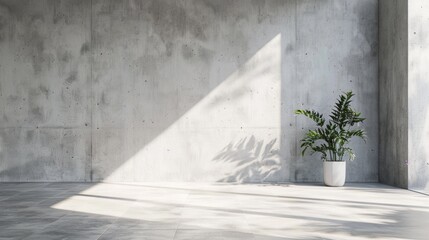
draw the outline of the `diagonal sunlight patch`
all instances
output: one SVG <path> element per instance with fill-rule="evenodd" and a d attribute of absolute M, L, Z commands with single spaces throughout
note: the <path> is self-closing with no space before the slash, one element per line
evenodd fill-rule
<path fill-rule="evenodd" d="M 421 196 L 399 189 L 386 192 L 380 185 L 373 189 L 357 189 L 355 185 L 341 189 L 327 189 L 321 186 L 295 185 L 286 188 L 282 186 L 268 185 L 239 184 L 235 185 L 194 183 L 187 183 L 185 187 L 180 183 L 113 184 L 109 183 L 98 183 L 88 188 L 52 205 L 53 209 L 72 211 L 70 218 L 78 217 L 92 219 L 108 219 L 115 216 L 115 225 L 131 229 L 226 229 L 247 232 L 258 231 L 262 233 L 268 229 L 287 230 L 288 232 L 294 229 L 306 229 L 311 226 L 310 232 L 329 229 L 333 232 L 345 232 L 349 228 L 371 229 L 388 227 L 417 226 L 409 221 L 413 216 L 419 216 L 418 226 L 424 226 L 428 215 L 427 204 Z M 392 198 L 392 194 L 400 194 L 402 201 L 398 202 L 397 198 Z"/>
<path fill-rule="evenodd" d="M 224 180 L 239 181 L 253 180 L 260 181 L 266 180 L 276 171 L 280 168 L 280 158 L 278 154 L 280 132 L 281 78 L 281 35 L 278 34 L 264 46 L 250 59 L 174 123 L 119 167 L 105 180 L 112 181 L 123 179 L 125 172 L 133 176 L 132 181 L 170 181 L 180 179 L 206 181 L 220 181 Z M 229 153 L 231 158 L 225 161 L 212 160 L 229 146 L 237 144 L 244 139 L 246 145 Z M 144 175 L 135 175 L 135 169 L 145 169 Z"/>
<path fill-rule="evenodd" d="M 124 178 L 124 172 L 130 173 L 134 181 L 151 181 L 183 179 L 179 174 L 186 174 L 188 182 L 196 179 L 206 181 L 247 181 L 251 180 L 266 181 L 279 170 L 281 165 L 279 153 L 281 110 L 281 35 L 279 34 L 266 44 L 243 65 L 169 127 L 141 149 L 111 174 L 105 181 L 112 181 Z M 114 185 L 107 183 L 99 183 L 52 205 L 54 209 L 116 217 L 120 217 L 126 215 L 128 219 L 143 220 L 150 224 L 169 223 L 178 217 L 176 209 L 187 202 L 188 192 L 172 192 L 168 189 L 152 190 L 151 194 L 136 190 L 136 186 Z M 142 212 L 126 211 L 131 205 L 137 205 Z M 174 200 L 174 205 L 160 204 L 165 200 L 165 196 Z M 133 175 L 136 169 L 145 169 L 145 175 Z M 231 213 L 230 217 L 239 218 L 239 213 Z M 216 208 L 208 210 L 218 212 Z"/>

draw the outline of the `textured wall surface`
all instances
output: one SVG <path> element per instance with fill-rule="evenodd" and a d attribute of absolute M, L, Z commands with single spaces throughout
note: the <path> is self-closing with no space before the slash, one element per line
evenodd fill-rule
<path fill-rule="evenodd" d="M 368 132 L 367 144 L 360 141 L 353 142 L 358 159 L 348 163 L 347 181 L 378 181 L 378 17 L 376 0 L 330 1 L 311 1 L 183 0 L 179 1 L 159 0 L 136 1 L 102 0 L 26 1 L 0 0 L 0 117 L 0 181 L 242 181 L 249 182 L 322 181 L 322 163 L 317 156 L 300 157 L 299 141 L 307 128 L 315 126 L 310 122 L 292 115 L 295 108 L 316 108 L 327 114 L 341 91 L 353 90 L 356 94 L 354 105 L 367 119 L 364 125 Z"/>
<path fill-rule="evenodd" d="M 90 178 L 91 137 L 90 86 L 90 54 L 86 50 L 90 40 L 90 1 L 30 1 L 24 0 L 12 1 L 0 1 L 0 149 L 0 181 L 84 181 Z"/>
<path fill-rule="evenodd" d="M 422 191 L 429 193 L 429 103 L 429 96 L 428 92 L 429 86 L 429 70 L 428 66 L 429 60 L 429 1 L 419 0 L 417 1 L 409 1 L 408 5 L 409 9 L 408 22 L 408 93 L 408 149 L 409 168 L 408 171 L 408 184 L 410 189 Z"/>
<path fill-rule="evenodd" d="M 408 101 L 407 97 L 408 81 L 408 20 L 407 1 L 395 0 L 383 0 L 379 2 L 379 40 L 380 44 L 379 57 L 379 80 L 380 98 L 379 102 L 380 106 L 380 149 L 379 176 L 380 182 L 404 188 L 408 188 L 408 168 L 407 164 L 408 158 Z"/>

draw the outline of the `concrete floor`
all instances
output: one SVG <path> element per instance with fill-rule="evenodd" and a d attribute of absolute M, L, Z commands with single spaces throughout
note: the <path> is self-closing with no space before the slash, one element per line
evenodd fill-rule
<path fill-rule="evenodd" d="M 105 183 L 96 184 L 48 183 L 2 183 L 0 187 L 0 239 L 160 239 L 288 239 L 429 239 L 429 197 L 424 195 L 379 184 L 351 184 L 342 188 L 334 188 L 312 185 L 237 185 L 177 183 L 173 184 L 152 183 L 138 185 Z"/>

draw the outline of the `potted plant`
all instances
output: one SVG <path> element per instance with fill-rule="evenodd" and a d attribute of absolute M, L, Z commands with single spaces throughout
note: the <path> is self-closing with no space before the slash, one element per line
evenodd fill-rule
<path fill-rule="evenodd" d="M 355 127 L 366 119 L 361 117 L 361 113 L 355 111 L 350 107 L 354 95 L 351 91 L 340 95 L 331 113 L 327 123 L 323 115 L 313 110 L 296 110 L 294 113 L 308 117 L 316 123 L 317 128 L 313 130 L 309 130 L 301 141 L 302 155 L 309 149 L 314 153 L 320 153 L 323 161 L 324 173 L 324 184 L 330 186 L 343 186 L 345 182 L 346 170 L 346 164 L 345 157 L 348 156 L 349 160 L 354 160 L 355 156 L 352 149 L 348 145 L 350 141 L 353 137 L 357 137 L 361 138 L 365 141 L 366 137 L 365 130 Z"/>

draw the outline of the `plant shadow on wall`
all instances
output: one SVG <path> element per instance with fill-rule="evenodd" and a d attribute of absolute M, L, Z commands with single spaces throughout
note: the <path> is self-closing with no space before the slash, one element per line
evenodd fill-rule
<path fill-rule="evenodd" d="M 217 181 L 220 182 L 240 182 L 238 183 L 257 181 L 263 182 L 268 181 L 281 169 L 280 149 L 276 145 L 277 139 L 275 138 L 267 142 L 263 140 L 257 140 L 253 135 L 250 137 L 245 137 L 240 139 L 239 141 L 231 142 L 220 151 L 212 160 L 218 162 L 230 163 L 234 164 L 234 170 L 225 177 Z"/>

